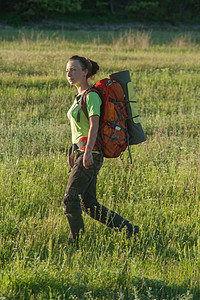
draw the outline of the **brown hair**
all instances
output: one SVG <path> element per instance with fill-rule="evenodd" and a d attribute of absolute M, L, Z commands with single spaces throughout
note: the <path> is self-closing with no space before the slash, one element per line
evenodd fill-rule
<path fill-rule="evenodd" d="M 86 57 L 80 57 L 82 56 L 74 55 L 76 56 L 72 56 L 69 60 L 78 60 L 80 62 L 82 69 L 83 70 L 88 69 L 88 71 L 87 78 L 91 77 L 96 74 L 99 69 L 99 65 L 96 62 L 89 59 L 84 58 Z"/>

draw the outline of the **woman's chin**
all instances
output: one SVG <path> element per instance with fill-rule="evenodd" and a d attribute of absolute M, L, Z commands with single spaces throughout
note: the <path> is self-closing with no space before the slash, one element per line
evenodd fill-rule
<path fill-rule="evenodd" d="M 74 84 L 73 80 L 68 80 L 69 84 L 72 85 Z"/>

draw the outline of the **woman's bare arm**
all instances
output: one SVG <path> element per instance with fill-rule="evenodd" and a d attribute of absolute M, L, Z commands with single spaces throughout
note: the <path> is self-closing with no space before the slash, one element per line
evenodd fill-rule
<path fill-rule="evenodd" d="M 98 115 L 94 115 L 89 118 L 90 129 L 89 127 L 89 129 L 87 143 L 85 151 L 83 158 L 83 165 L 86 169 L 87 168 L 94 163 L 93 162 L 92 150 L 95 144 L 99 127 L 99 117 Z"/>

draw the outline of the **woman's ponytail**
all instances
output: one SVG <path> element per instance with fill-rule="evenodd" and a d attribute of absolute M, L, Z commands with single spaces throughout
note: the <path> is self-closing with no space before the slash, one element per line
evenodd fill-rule
<path fill-rule="evenodd" d="M 88 58 L 89 66 L 88 72 L 89 70 L 88 74 L 87 78 L 88 78 L 96 74 L 99 69 L 99 64 L 98 66 L 97 62 L 93 61 L 89 59 Z"/>

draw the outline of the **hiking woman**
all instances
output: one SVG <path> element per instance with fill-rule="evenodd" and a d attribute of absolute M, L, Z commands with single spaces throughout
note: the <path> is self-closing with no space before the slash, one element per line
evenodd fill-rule
<path fill-rule="evenodd" d="M 98 202 L 96 196 L 96 191 L 97 175 L 103 163 L 103 156 L 95 144 L 99 127 L 100 109 L 102 100 L 95 91 L 90 91 L 86 97 L 87 110 L 89 119 L 85 115 L 81 107 L 80 102 L 84 94 L 90 87 L 88 80 L 91 76 L 95 75 L 99 68 L 98 64 L 91 60 L 76 55 L 71 57 L 68 62 L 66 67 L 67 79 L 71 86 L 74 85 L 78 92 L 72 105 L 68 112 L 68 117 L 71 123 L 72 139 L 72 146 L 70 150 L 68 161 L 71 168 L 70 174 L 63 201 L 63 211 L 67 218 L 70 230 L 69 235 L 69 241 L 78 243 L 79 234 L 81 230 L 84 232 L 84 224 L 82 216 L 82 210 L 91 217 L 107 225 L 108 227 L 121 229 L 126 227 L 127 236 L 131 237 L 133 233 L 133 226 L 126 220 L 114 212 L 109 210 Z M 139 227 L 135 226 L 135 230 L 137 231 Z"/>

